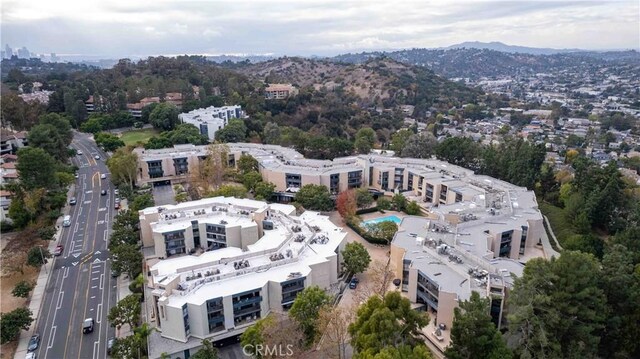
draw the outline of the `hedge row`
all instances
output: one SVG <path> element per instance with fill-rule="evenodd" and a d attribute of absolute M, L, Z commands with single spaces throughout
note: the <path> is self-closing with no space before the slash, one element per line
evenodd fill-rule
<path fill-rule="evenodd" d="M 368 234 L 368 232 L 356 224 L 354 224 L 350 221 L 346 221 L 346 224 L 359 235 L 370 243 L 375 244 L 387 245 L 388 243 L 387 241 L 376 237 L 374 237 Z"/>
<path fill-rule="evenodd" d="M 358 215 L 364 214 L 377 212 L 379 211 L 377 207 L 370 207 L 372 208 L 367 208 L 358 210 L 355 212 L 357 216 Z"/>

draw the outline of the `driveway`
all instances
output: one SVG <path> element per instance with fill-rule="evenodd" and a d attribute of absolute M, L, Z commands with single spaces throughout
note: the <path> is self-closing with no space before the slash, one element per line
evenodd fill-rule
<path fill-rule="evenodd" d="M 154 200 L 156 206 L 160 205 L 175 204 L 175 196 L 172 185 L 163 185 L 161 186 L 154 186 L 152 190 Z"/>

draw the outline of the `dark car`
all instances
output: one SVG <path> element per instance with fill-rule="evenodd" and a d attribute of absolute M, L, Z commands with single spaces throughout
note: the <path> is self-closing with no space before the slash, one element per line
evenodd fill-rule
<path fill-rule="evenodd" d="M 28 352 L 32 352 L 36 350 L 38 348 L 40 340 L 40 335 L 38 334 L 34 334 L 30 339 L 28 343 L 28 347 L 27 348 Z"/>
<path fill-rule="evenodd" d="M 88 318 L 84 320 L 83 325 L 83 334 L 85 334 L 93 332 L 94 326 L 94 319 L 92 318 Z"/>
<path fill-rule="evenodd" d="M 71 205 L 75 205 L 77 204 L 77 200 L 76 197 L 72 197 L 69 201 L 70 206 Z"/>
<path fill-rule="evenodd" d="M 114 207 L 114 209 L 120 209 L 120 204 L 119 202 L 115 202 Z"/>
<path fill-rule="evenodd" d="M 107 191 L 105 190 L 101 190 L 101 195 L 103 195 L 103 196 L 107 194 Z"/>
<path fill-rule="evenodd" d="M 113 277 L 114 278 L 119 276 L 120 274 L 119 272 L 114 269 L 111 269 L 111 277 Z"/>
<path fill-rule="evenodd" d="M 54 250 L 53 255 L 55 256 L 59 256 L 63 253 L 64 247 L 62 244 L 58 244 Z"/>
<path fill-rule="evenodd" d="M 359 282 L 359 281 L 356 277 L 352 278 L 349 284 L 349 288 L 352 289 L 356 289 Z"/>
<path fill-rule="evenodd" d="M 111 338 L 108 340 L 107 347 L 107 354 L 110 355 L 111 355 L 113 347 L 115 343 L 116 339 L 115 338 Z"/>

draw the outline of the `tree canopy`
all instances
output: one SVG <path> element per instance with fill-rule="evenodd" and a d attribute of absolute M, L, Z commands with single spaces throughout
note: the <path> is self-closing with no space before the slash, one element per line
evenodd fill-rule
<path fill-rule="evenodd" d="M 324 306 L 329 304 L 332 298 L 323 290 L 317 286 L 313 286 L 306 288 L 296 296 L 296 298 L 289 312 L 290 316 L 299 324 L 305 336 L 307 343 L 311 343 L 316 340 L 318 324 L 317 322 L 320 309 Z"/>
<path fill-rule="evenodd" d="M 331 211 L 334 206 L 333 202 L 330 196 L 329 190 L 326 186 L 322 185 L 306 184 L 296 194 L 295 201 L 307 209 L 321 211 Z"/>
<path fill-rule="evenodd" d="M 345 269 L 349 272 L 355 274 L 361 273 L 365 271 L 371 261 L 370 255 L 366 249 L 361 243 L 357 242 L 346 243 L 345 248 L 342 252 L 344 263 Z"/>

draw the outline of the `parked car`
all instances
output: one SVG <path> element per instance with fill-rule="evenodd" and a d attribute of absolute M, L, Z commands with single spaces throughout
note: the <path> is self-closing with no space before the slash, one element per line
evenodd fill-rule
<path fill-rule="evenodd" d="M 70 206 L 71 205 L 75 205 L 77 204 L 77 200 L 76 197 L 72 197 L 69 201 Z"/>
<path fill-rule="evenodd" d="M 32 335 L 28 343 L 28 347 L 27 348 L 28 352 L 32 352 L 36 350 L 38 348 L 40 341 L 40 335 L 36 333 L 37 334 Z"/>
<path fill-rule="evenodd" d="M 119 195 L 119 189 L 115 188 L 117 189 L 114 189 L 114 193 L 116 196 Z"/>
<path fill-rule="evenodd" d="M 37 352 L 28 352 L 25 357 L 25 359 L 35 359 L 37 358 L 36 353 Z"/>
<path fill-rule="evenodd" d="M 111 355 L 112 349 L 115 343 L 116 339 L 112 337 L 112 338 L 109 339 L 107 345 L 107 354 L 110 355 Z"/>
<path fill-rule="evenodd" d="M 83 152 L 80 150 L 78 150 L 77 153 L 77 155 L 83 155 Z"/>
<path fill-rule="evenodd" d="M 101 174 L 101 179 L 106 179 L 107 175 L 106 177 L 106 174 L 102 173 L 104 174 Z"/>
<path fill-rule="evenodd" d="M 103 196 L 107 194 L 107 191 L 105 190 L 101 190 L 101 195 Z"/>
<path fill-rule="evenodd" d="M 77 173 L 75 173 L 74 176 L 77 180 L 79 178 L 79 174 Z"/>
<path fill-rule="evenodd" d="M 94 157 L 96 160 L 100 160 L 100 156 L 99 155 L 95 155 Z"/>
<path fill-rule="evenodd" d="M 112 270 L 110 272 L 112 277 L 114 278 L 118 277 L 120 273 L 114 269 L 110 269 Z"/>
<path fill-rule="evenodd" d="M 83 325 L 83 334 L 85 334 L 93 332 L 94 326 L 94 319 L 92 318 L 88 318 L 84 320 Z"/>
<path fill-rule="evenodd" d="M 59 256 L 63 253 L 64 247 L 62 244 L 58 244 L 60 245 L 57 245 L 53 252 L 54 257 L 55 256 Z"/>
<path fill-rule="evenodd" d="M 359 281 L 356 277 L 352 278 L 349 284 L 349 288 L 352 289 L 356 289 L 359 282 Z"/>
<path fill-rule="evenodd" d="M 119 208 L 120 210 L 120 204 L 119 202 L 115 202 L 114 205 L 114 209 L 118 210 Z"/>

